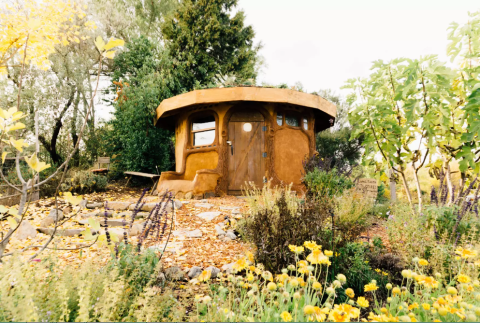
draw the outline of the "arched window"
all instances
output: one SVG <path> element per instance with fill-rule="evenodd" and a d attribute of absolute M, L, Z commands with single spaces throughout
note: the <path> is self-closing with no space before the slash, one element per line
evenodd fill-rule
<path fill-rule="evenodd" d="M 215 139 L 215 126 L 216 128 L 215 117 L 212 115 L 208 115 L 206 116 L 198 117 L 192 120 L 191 127 L 191 141 L 193 144 L 193 146 L 201 146 L 208 145 L 213 143 Z"/>
<path fill-rule="evenodd" d="M 285 123 L 290 126 L 295 127 L 299 127 L 300 121 L 298 116 L 296 113 L 288 112 L 285 115 Z"/>
<path fill-rule="evenodd" d="M 308 121 L 307 117 L 304 117 L 303 120 L 303 126 L 305 130 L 308 130 Z"/>

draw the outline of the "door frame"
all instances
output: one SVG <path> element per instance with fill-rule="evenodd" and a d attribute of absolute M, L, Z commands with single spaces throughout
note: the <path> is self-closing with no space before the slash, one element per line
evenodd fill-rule
<path fill-rule="evenodd" d="M 222 135 L 221 149 L 221 153 L 219 157 L 219 164 L 221 161 L 222 167 L 222 177 L 216 189 L 230 195 L 233 193 L 241 194 L 241 191 L 228 191 L 229 179 L 228 172 L 230 157 L 230 147 L 226 142 L 228 139 L 228 132 L 230 120 L 234 113 L 240 110 L 251 109 L 259 112 L 264 118 L 264 124 L 267 128 L 264 137 L 264 148 L 267 153 L 267 157 L 264 159 L 266 174 L 267 178 L 272 175 L 273 159 L 273 135 L 274 131 L 272 127 L 272 117 L 262 103 L 249 101 L 242 101 L 231 106 L 228 110 L 223 119 L 221 137 Z"/>

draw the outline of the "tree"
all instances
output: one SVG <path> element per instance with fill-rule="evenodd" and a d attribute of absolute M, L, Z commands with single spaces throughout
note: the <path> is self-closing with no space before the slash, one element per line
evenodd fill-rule
<path fill-rule="evenodd" d="M 351 169 L 359 163 L 361 157 L 363 137 L 351 138 L 352 130 L 353 126 L 348 123 L 348 111 L 350 107 L 344 99 L 334 93 L 330 90 L 321 90 L 316 93 L 335 104 L 337 108 L 337 113 L 334 126 L 318 133 L 316 137 L 316 149 L 320 157 L 324 158 L 328 158 L 331 162 L 330 168 L 341 167 L 345 169 Z"/>
<path fill-rule="evenodd" d="M 255 67 L 257 60 L 257 53 L 260 46 L 253 46 L 254 31 L 251 26 L 244 26 L 245 15 L 243 11 L 237 11 L 235 15 L 231 18 L 231 12 L 237 6 L 238 0 L 187 0 L 182 2 L 172 16 L 165 20 L 161 27 L 167 50 L 173 61 L 173 69 L 177 70 L 180 82 L 186 90 L 192 90 L 196 84 L 206 84 L 220 80 L 227 75 L 232 74 L 241 79 L 255 79 L 256 75 Z"/>

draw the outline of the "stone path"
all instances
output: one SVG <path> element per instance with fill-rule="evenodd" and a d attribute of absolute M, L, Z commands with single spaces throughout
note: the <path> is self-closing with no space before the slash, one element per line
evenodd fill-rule
<path fill-rule="evenodd" d="M 165 249 L 165 241 L 159 241 L 147 240 L 144 247 L 152 250 L 160 254 L 164 249 L 166 253 L 162 258 L 165 263 L 165 267 L 178 266 L 188 271 L 195 266 L 202 268 L 212 267 L 214 272 L 221 267 L 232 263 L 245 254 L 247 247 L 238 237 L 234 229 L 230 224 L 241 218 L 247 210 L 245 200 L 227 196 L 227 197 L 198 200 L 175 200 L 176 217 L 169 241 Z M 56 231 L 56 235 L 63 241 L 83 241 L 82 232 L 90 226 L 89 218 L 97 219 L 101 227 L 99 231 L 92 234 L 105 233 L 105 212 L 107 216 L 108 231 L 117 235 L 119 239 L 123 239 L 124 227 L 124 216 L 126 223 L 130 224 L 132 213 L 137 201 L 134 197 L 120 200 L 107 200 L 103 202 L 88 197 L 82 204 L 86 207 L 82 210 L 63 226 Z M 33 225 L 25 225 L 24 232 L 19 232 L 19 237 L 23 234 L 25 239 L 46 238 L 53 233 L 53 229 L 56 216 L 61 220 L 74 214 L 64 203 L 59 203 L 59 211 L 51 207 L 40 220 L 31 221 Z M 160 202 L 160 198 L 153 196 L 148 196 L 145 203 L 127 234 L 129 240 L 132 244 L 136 245 L 150 211 Z M 101 248 L 93 245 L 92 250 L 99 250 L 95 253 L 101 252 Z M 173 206 L 169 203 L 166 207 L 170 212 Z M 88 249 L 83 251 L 88 255 Z"/>

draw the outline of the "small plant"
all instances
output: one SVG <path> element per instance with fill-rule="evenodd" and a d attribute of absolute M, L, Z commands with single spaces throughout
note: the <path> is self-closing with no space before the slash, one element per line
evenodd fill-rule
<path fill-rule="evenodd" d="M 60 187 L 62 191 L 66 191 L 73 192 L 81 194 L 90 193 L 99 191 L 103 191 L 106 189 L 108 182 L 106 176 L 94 174 L 92 172 L 80 170 L 75 172 L 71 178 L 62 183 Z"/>

